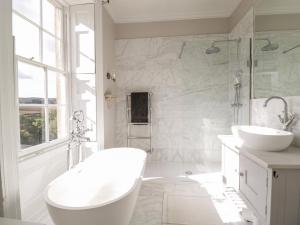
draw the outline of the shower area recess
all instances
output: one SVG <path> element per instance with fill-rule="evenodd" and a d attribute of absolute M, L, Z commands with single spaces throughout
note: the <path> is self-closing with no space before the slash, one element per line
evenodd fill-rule
<path fill-rule="evenodd" d="M 220 134 L 230 134 L 230 128 L 234 123 L 234 109 L 239 124 L 246 124 L 243 119 L 247 117 L 249 76 L 246 65 L 249 58 L 249 38 L 230 37 L 226 34 L 221 35 L 203 35 L 176 37 L 146 38 L 138 39 L 124 39 L 116 41 L 116 54 L 115 71 L 118 75 L 117 90 L 119 98 L 116 104 L 116 120 L 115 127 L 116 146 L 139 147 L 148 151 L 151 149 L 151 155 L 147 158 L 151 162 L 180 162 L 199 163 L 204 162 L 217 163 L 221 160 L 220 143 L 217 137 Z M 135 90 L 149 93 L 148 104 L 149 109 L 148 114 L 149 120 L 132 120 L 133 94 Z M 237 107 L 231 107 L 235 102 Z M 209 51 L 209 47 L 216 47 Z"/>

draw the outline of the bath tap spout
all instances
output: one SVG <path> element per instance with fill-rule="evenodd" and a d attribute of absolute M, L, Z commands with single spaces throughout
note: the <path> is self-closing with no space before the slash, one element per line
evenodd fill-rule
<path fill-rule="evenodd" d="M 91 141 L 89 137 L 81 137 L 80 140 L 82 142 L 90 142 Z"/>

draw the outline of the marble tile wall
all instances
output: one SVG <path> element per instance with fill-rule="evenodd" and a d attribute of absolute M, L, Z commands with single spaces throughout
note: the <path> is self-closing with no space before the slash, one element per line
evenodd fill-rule
<path fill-rule="evenodd" d="M 263 107 L 264 102 L 267 98 L 261 98 L 259 99 L 252 99 L 252 111 L 251 122 L 253 125 L 257 125 L 281 129 L 281 125 L 278 118 L 277 114 L 282 114 L 283 108 L 284 107 L 282 102 L 278 100 L 274 100 L 270 101 L 267 107 Z M 289 107 L 289 111 L 297 114 L 296 120 L 294 124 L 293 125 L 292 132 L 295 134 L 294 145 L 300 147 L 300 97 L 298 96 L 294 96 L 292 97 L 283 97 L 287 100 Z"/>
<path fill-rule="evenodd" d="M 300 96 L 300 48 L 295 49 L 285 54 L 282 52 L 300 44 L 300 31 L 272 31 L 270 32 L 263 32 L 255 33 L 255 38 L 268 38 L 273 44 L 277 44 L 279 45 L 278 49 L 271 51 L 262 51 L 261 48 L 266 45 L 266 41 L 255 41 L 255 59 L 256 61 L 254 71 L 254 95 L 257 99 L 274 95 L 285 96 Z"/>
<path fill-rule="evenodd" d="M 299 95 L 300 91 L 299 87 L 300 81 L 299 70 L 300 72 L 299 61 L 299 49 L 295 49 L 295 50 L 286 54 L 282 54 L 282 51 L 294 46 L 299 42 L 300 31 L 277 31 L 275 32 L 261 32 L 255 34 L 256 38 L 269 38 L 274 43 L 278 43 L 279 47 L 277 50 L 268 52 L 263 52 L 259 49 L 264 45 L 264 42 L 255 44 L 256 52 L 257 65 L 254 70 L 254 93 L 255 99 L 251 99 L 251 124 L 281 129 L 281 125 L 277 115 L 282 113 L 283 109 L 283 102 L 276 100 L 274 100 L 269 103 L 267 109 L 262 106 L 267 97 L 274 95 L 284 96 L 288 103 L 290 112 L 293 112 L 297 114 L 297 118 L 293 126 L 292 130 L 295 135 L 294 144 L 300 148 L 300 97 Z"/>
<path fill-rule="evenodd" d="M 219 54 L 206 55 L 205 50 L 211 45 L 214 40 L 226 39 L 229 35 L 209 35 L 207 36 L 193 36 L 162 38 L 132 39 L 116 41 L 115 56 L 115 66 L 117 77 L 117 87 L 118 91 L 116 103 L 116 125 L 115 130 L 116 146 L 126 146 L 127 134 L 126 109 L 126 94 L 135 91 L 148 91 L 153 93 L 152 101 L 153 123 L 153 153 L 150 158 L 151 161 L 190 162 L 220 161 L 220 144 L 216 135 L 230 133 L 230 126 L 232 122 L 232 115 L 228 90 L 229 86 L 229 77 L 228 44 L 221 45 L 221 50 Z M 184 41 L 186 45 L 180 60 L 179 55 Z M 139 147 L 147 149 L 148 145 L 144 143 Z M 138 127 L 138 134 L 142 134 L 142 127 Z M 135 147 L 137 144 L 132 143 Z"/>
<path fill-rule="evenodd" d="M 55 225 L 51 223 L 48 223 L 49 219 L 49 215 L 47 209 L 44 198 L 44 192 L 47 185 L 57 177 L 67 171 L 67 146 L 65 145 L 54 150 L 26 160 L 20 161 L 18 165 L 19 179 L 20 202 L 21 212 L 21 216 L 24 221 L 30 221 L 38 223 L 50 225 Z"/>

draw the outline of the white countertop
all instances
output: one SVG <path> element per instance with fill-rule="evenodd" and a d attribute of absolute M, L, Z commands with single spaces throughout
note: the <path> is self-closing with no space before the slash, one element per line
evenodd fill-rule
<path fill-rule="evenodd" d="M 27 222 L 24 222 L 17 220 L 5 218 L 1 218 L 0 216 L 0 225 L 43 225 L 41 224 Z"/>
<path fill-rule="evenodd" d="M 231 135 L 219 135 L 218 137 L 222 142 L 225 145 L 234 151 L 235 151 L 247 157 L 255 162 L 261 166 L 266 168 L 281 169 L 300 169 L 300 148 L 292 146 L 287 149 L 287 150 L 280 152 L 273 152 L 255 151 L 243 149 L 240 149 L 235 146 L 235 138 Z"/>

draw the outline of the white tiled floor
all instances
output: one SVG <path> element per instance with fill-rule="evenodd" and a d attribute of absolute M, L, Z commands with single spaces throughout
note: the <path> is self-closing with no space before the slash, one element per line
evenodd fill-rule
<path fill-rule="evenodd" d="M 173 163 L 148 163 L 145 173 L 144 179 L 135 212 L 130 225 L 221 225 L 225 224 L 232 225 L 245 225 L 239 215 L 239 210 L 233 202 L 224 195 L 225 190 L 221 181 L 220 169 L 218 164 L 204 165 Z M 186 171 L 192 172 L 192 175 L 186 175 Z"/>

